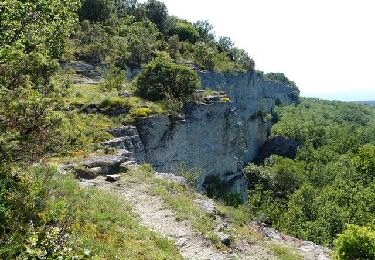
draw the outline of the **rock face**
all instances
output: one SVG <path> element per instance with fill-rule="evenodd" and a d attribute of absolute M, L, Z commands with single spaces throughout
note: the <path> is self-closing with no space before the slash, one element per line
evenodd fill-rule
<path fill-rule="evenodd" d="M 256 158 L 257 163 L 258 162 L 263 162 L 265 158 L 266 158 L 273 154 L 293 159 L 296 157 L 297 151 L 298 149 L 302 144 L 296 141 L 286 138 L 282 136 L 272 136 L 267 139 L 261 148 Z"/>
<path fill-rule="evenodd" d="M 221 74 L 209 72 L 199 72 L 203 89 L 210 89 L 228 93 L 231 102 L 215 101 L 202 104 L 193 103 L 185 106 L 184 117 L 177 120 L 165 115 L 142 118 L 138 118 L 136 122 L 136 133 L 130 133 L 134 137 L 129 139 L 126 128 L 111 131 L 118 140 L 112 143 L 114 147 L 131 150 L 136 161 L 140 163 L 145 162 L 152 164 L 159 172 L 173 172 L 182 167 L 187 170 L 195 171 L 200 173 L 198 188 L 203 192 L 206 179 L 212 179 L 213 175 L 224 183 L 225 192 L 240 194 L 245 200 L 247 184 L 242 172 L 243 167 L 256 156 L 260 147 L 265 141 L 269 135 L 271 126 L 270 115 L 276 103 L 285 105 L 293 102 L 293 90 L 288 86 L 272 82 L 264 81 L 261 76 L 255 73 L 227 74 Z"/>

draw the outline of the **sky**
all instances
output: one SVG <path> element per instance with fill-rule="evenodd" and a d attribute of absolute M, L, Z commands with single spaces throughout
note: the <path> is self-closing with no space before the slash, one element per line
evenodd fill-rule
<path fill-rule="evenodd" d="M 167 5 L 170 15 L 175 15 L 193 22 L 200 20 L 208 20 L 214 27 L 217 36 L 229 36 L 235 42 L 238 47 L 245 49 L 256 62 L 256 68 L 265 72 L 282 72 L 299 86 L 302 96 L 308 96 L 347 101 L 368 100 L 375 100 L 375 14 L 375 0 L 369 0 L 204 0 L 161 0 Z"/>

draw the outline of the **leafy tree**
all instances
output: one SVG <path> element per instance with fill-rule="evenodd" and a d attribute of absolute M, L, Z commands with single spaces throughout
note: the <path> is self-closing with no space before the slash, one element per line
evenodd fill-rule
<path fill-rule="evenodd" d="M 363 174 L 363 178 L 369 180 L 367 181 L 371 181 L 374 180 L 375 174 L 375 145 L 369 144 L 368 144 L 361 147 L 356 155 L 352 160 L 353 164 L 359 173 Z"/>
<path fill-rule="evenodd" d="M 54 136 L 53 134 L 60 121 L 52 111 L 58 104 L 58 92 L 51 78 L 58 67 L 56 59 L 62 55 L 66 38 L 69 34 L 76 20 L 75 13 L 79 5 L 79 1 L 57 0 L 38 0 L 26 3 L 23 1 L 14 0 L 1 3 L 0 22 L 1 20 L 0 41 L 0 83 L 1 87 L 0 94 L 0 143 L 4 144 L 0 152 L 3 162 L 15 160 L 35 160 L 49 148 L 47 140 L 51 140 Z"/>
<path fill-rule="evenodd" d="M 143 64 L 145 64 L 152 60 L 155 56 L 160 47 L 160 43 L 159 38 L 162 36 L 154 24 L 148 21 L 144 21 L 142 22 L 136 22 L 124 27 L 120 29 L 119 36 L 124 37 L 126 40 L 127 47 L 126 48 L 126 53 L 119 57 L 119 62 L 132 68 L 139 68 Z"/>
<path fill-rule="evenodd" d="M 123 17 L 131 15 L 135 15 L 138 4 L 137 0 L 115 0 L 115 4 L 116 10 L 118 17 Z"/>
<path fill-rule="evenodd" d="M 172 35 L 168 40 L 168 41 L 170 52 L 171 57 L 176 60 L 178 59 L 180 55 L 180 51 L 181 45 L 179 41 L 179 37 L 176 35 Z"/>
<path fill-rule="evenodd" d="M 213 32 L 213 28 L 215 28 L 206 20 L 201 20 L 194 23 L 194 25 L 198 31 L 200 36 L 200 41 L 210 42 L 214 42 L 215 36 Z"/>
<path fill-rule="evenodd" d="M 248 71 L 253 71 L 255 67 L 255 63 L 253 59 L 249 57 L 248 53 L 245 50 L 236 48 L 232 48 L 230 51 L 230 55 L 232 60 L 237 64 L 238 68 L 238 69 Z"/>
<path fill-rule="evenodd" d="M 355 225 L 348 225 L 346 230 L 341 234 L 338 237 L 335 242 L 336 247 L 335 254 L 335 259 L 341 260 L 362 259 L 375 259 L 375 231 L 369 227 L 362 227 Z"/>
<path fill-rule="evenodd" d="M 88 20 L 96 22 L 101 22 L 109 20 L 115 13 L 115 8 L 114 1 L 112 0 L 83 0 L 82 6 L 79 10 L 79 16 L 80 20 Z"/>
<path fill-rule="evenodd" d="M 143 67 L 142 72 L 137 76 L 136 80 L 137 94 L 145 99 L 154 101 L 161 100 L 168 97 L 185 100 L 189 98 L 199 86 L 200 82 L 197 73 L 190 68 L 183 65 L 174 64 L 169 58 L 160 56 L 155 59 Z"/>
<path fill-rule="evenodd" d="M 234 47 L 234 42 L 228 37 L 220 37 L 217 45 L 220 52 L 227 52 L 229 53 Z"/>
<path fill-rule="evenodd" d="M 179 21 L 176 22 L 173 27 L 170 31 L 169 33 L 172 35 L 178 35 L 179 39 L 182 41 L 187 41 L 191 43 L 194 43 L 198 40 L 199 36 L 199 32 L 198 31 L 191 23 L 179 20 Z"/>
<path fill-rule="evenodd" d="M 111 66 L 106 72 L 106 76 L 105 80 L 102 84 L 102 86 L 103 90 L 107 91 L 111 91 L 116 88 L 117 92 L 120 92 L 123 86 L 123 84 L 125 80 L 125 73 L 121 69 L 114 66 Z"/>
<path fill-rule="evenodd" d="M 288 79 L 285 75 L 286 74 L 280 73 L 276 73 L 270 72 L 272 73 L 268 73 L 264 74 L 264 79 L 267 80 L 278 82 L 284 84 L 286 84 L 293 87 L 297 87 L 296 83 Z"/>
<path fill-rule="evenodd" d="M 141 5 L 140 9 L 144 12 L 147 18 L 156 25 L 160 32 L 164 33 L 166 28 L 166 23 L 168 16 L 168 10 L 166 6 L 163 2 L 155 0 L 148 0 L 147 2 L 142 5 Z"/>
<path fill-rule="evenodd" d="M 215 60 L 217 52 L 213 47 L 204 42 L 200 42 L 196 43 L 194 47 L 195 47 L 194 57 L 196 62 L 202 67 L 208 70 L 213 71 L 215 70 Z"/>
<path fill-rule="evenodd" d="M 80 31 L 76 34 L 79 45 L 76 51 L 75 55 L 81 60 L 85 61 L 89 63 L 97 63 L 107 60 L 105 59 L 112 56 L 116 50 L 114 40 L 108 30 L 99 23 L 93 22 L 88 21 L 90 20 L 86 20 L 80 23 Z M 117 37 L 117 43 L 121 42 Z"/>

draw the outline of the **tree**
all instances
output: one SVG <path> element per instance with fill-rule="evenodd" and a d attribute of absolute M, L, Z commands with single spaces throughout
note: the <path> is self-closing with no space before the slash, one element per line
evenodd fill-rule
<path fill-rule="evenodd" d="M 152 22 L 148 21 L 144 21 L 142 22 L 136 22 L 129 25 L 120 30 L 120 36 L 126 38 L 127 48 L 127 53 L 124 54 L 119 58 L 121 65 L 126 65 L 132 68 L 139 68 L 142 64 L 146 64 L 154 58 L 156 53 L 159 49 L 160 45 L 159 39 L 161 35 L 157 28 Z"/>
<path fill-rule="evenodd" d="M 357 170 L 359 172 L 363 175 L 363 179 L 367 179 L 367 181 L 371 181 L 374 180 L 375 174 L 375 146 L 371 144 L 367 144 L 367 145 L 362 146 L 359 150 L 357 154 L 352 160 L 352 162 L 354 166 Z"/>
<path fill-rule="evenodd" d="M 115 5 L 118 17 L 124 17 L 128 15 L 134 15 L 136 11 L 138 3 L 137 0 L 115 0 Z"/>
<path fill-rule="evenodd" d="M 194 25 L 198 31 L 200 36 L 200 40 L 203 41 L 208 42 L 212 42 L 215 40 L 215 36 L 213 32 L 213 28 L 215 28 L 206 20 L 202 21 L 202 20 L 195 22 Z"/>
<path fill-rule="evenodd" d="M 112 0 L 83 0 L 82 6 L 79 10 L 79 16 L 80 20 L 88 20 L 97 22 L 101 22 L 106 21 L 111 18 L 115 12 L 115 8 L 114 1 Z"/>
<path fill-rule="evenodd" d="M 248 53 L 245 50 L 236 48 L 232 48 L 230 51 L 230 55 L 232 60 L 237 64 L 237 68 L 241 70 L 249 71 L 253 71 L 255 67 L 255 63 L 253 59 L 249 57 Z"/>
<path fill-rule="evenodd" d="M 171 29 L 169 34 L 172 35 L 177 35 L 181 41 L 187 41 L 191 43 L 195 43 L 198 39 L 199 37 L 199 33 L 198 31 L 191 23 L 183 21 L 180 20 L 180 21 L 175 22 L 175 23 Z"/>
<path fill-rule="evenodd" d="M 143 9 L 145 14 L 148 19 L 156 25 L 160 32 L 164 33 L 166 28 L 166 23 L 168 16 L 168 10 L 165 4 L 162 2 L 155 0 L 148 0 L 145 4 L 141 5 L 140 9 Z"/>
<path fill-rule="evenodd" d="M 136 81 L 137 95 L 138 95 L 148 100 L 155 101 L 161 100 L 170 97 L 177 99 L 186 100 L 190 97 L 199 86 L 200 82 L 197 73 L 190 68 L 186 66 L 173 63 L 170 58 L 161 56 L 159 56 L 148 64 L 144 66 L 142 72 L 137 76 Z"/>
<path fill-rule="evenodd" d="M 202 67 L 208 70 L 213 71 L 215 70 L 215 59 L 218 51 L 206 43 L 204 42 L 199 42 L 195 44 L 194 53 L 195 61 Z"/>
<path fill-rule="evenodd" d="M 47 141 L 54 138 L 53 134 L 60 121 L 53 112 L 54 108 L 58 105 L 58 92 L 54 83 L 50 79 L 58 67 L 57 59 L 63 54 L 65 41 L 76 21 L 76 12 L 79 6 L 79 1 L 65 0 L 42 0 L 28 1 L 10 0 L 1 4 L 0 20 L 1 25 L 0 36 L 0 85 L 0 147 L 1 164 L 17 160 L 35 160 L 45 152 L 52 145 Z"/>
<path fill-rule="evenodd" d="M 336 248 L 334 258 L 340 260 L 363 259 L 375 259 L 375 230 L 369 227 L 363 227 L 355 225 L 348 225 L 346 230 L 342 234 L 338 235 L 338 237 L 335 242 Z"/>
<path fill-rule="evenodd" d="M 220 52 L 226 52 L 230 53 L 231 49 L 235 48 L 234 47 L 234 42 L 228 37 L 220 37 L 217 45 Z"/>

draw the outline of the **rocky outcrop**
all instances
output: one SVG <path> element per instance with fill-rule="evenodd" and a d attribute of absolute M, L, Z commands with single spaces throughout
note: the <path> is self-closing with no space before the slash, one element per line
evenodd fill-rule
<path fill-rule="evenodd" d="M 212 176 L 216 177 L 225 184 L 224 192 L 240 194 L 245 200 L 247 183 L 242 171 L 244 165 L 254 159 L 260 147 L 265 141 L 270 133 L 271 123 L 271 113 L 276 103 L 285 105 L 293 102 L 293 90 L 288 86 L 263 80 L 261 76 L 255 73 L 229 74 L 221 74 L 209 72 L 199 72 L 203 89 L 210 89 L 227 93 L 231 102 L 213 101 L 202 103 L 191 103 L 186 105 L 183 117 L 178 119 L 163 115 L 136 119 L 136 129 L 132 127 L 126 127 L 110 131 L 117 138 L 105 144 L 112 147 L 130 150 L 136 161 L 140 163 L 146 162 L 152 164 L 158 171 L 167 172 L 175 172 L 182 168 L 189 171 L 199 172 L 198 188 L 203 192 L 207 180 L 212 180 Z"/>
<path fill-rule="evenodd" d="M 270 136 L 265 142 L 262 146 L 256 158 L 256 162 L 261 163 L 259 162 L 263 162 L 265 158 L 267 158 L 272 155 L 277 155 L 293 159 L 296 157 L 297 152 L 298 148 L 302 145 L 301 143 L 294 140 L 289 139 L 282 136 Z"/>

